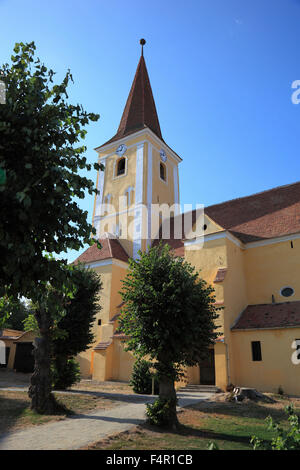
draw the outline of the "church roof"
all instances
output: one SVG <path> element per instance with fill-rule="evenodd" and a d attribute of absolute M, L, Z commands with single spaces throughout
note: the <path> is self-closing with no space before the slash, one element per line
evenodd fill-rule
<path fill-rule="evenodd" d="M 207 207 L 204 212 L 213 220 L 225 229 L 229 230 L 233 235 L 245 243 L 288 235 L 300 232 L 300 182 L 279 187 L 249 196 L 232 200 L 219 204 Z"/>
<path fill-rule="evenodd" d="M 229 232 L 242 242 L 246 243 L 300 233 L 300 182 L 289 185 L 278 187 L 249 196 L 206 207 L 203 212 L 220 226 Z M 184 256 L 184 234 L 182 239 L 176 239 L 172 238 L 166 242 L 174 249 L 176 256 Z M 170 224 L 170 232 L 173 233 L 174 221 L 172 218 Z M 182 217 L 182 226 L 184 222 L 183 214 L 176 217 Z M 154 245 L 158 244 L 158 240 L 154 240 Z M 197 213 L 193 211 L 193 217 Z"/>
<path fill-rule="evenodd" d="M 300 327 L 300 301 L 291 302 L 267 304 L 248 305 L 234 324 L 231 329 L 234 330 L 260 329 L 279 328 Z"/>
<path fill-rule="evenodd" d="M 80 255 L 74 262 L 74 264 L 78 264 L 80 262 L 86 264 L 107 259 L 112 259 L 112 258 L 127 262 L 129 257 L 124 249 L 121 245 L 118 239 L 113 238 L 108 234 L 99 239 L 100 245 L 101 243 L 103 249 L 99 250 L 96 243 L 91 246 Z"/>
<path fill-rule="evenodd" d="M 103 145 L 113 142 L 145 128 L 149 128 L 163 141 L 159 122 L 154 100 L 145 61 L 143 54 L 141 56 L 126 104 L 123 113 L 117 132 L 114 137 L 113 137 Z"/>

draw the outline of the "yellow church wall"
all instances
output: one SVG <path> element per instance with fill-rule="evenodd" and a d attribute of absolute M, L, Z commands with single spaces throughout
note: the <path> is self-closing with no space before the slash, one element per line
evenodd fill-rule
<path fill-rule="evenodd" d="M 249 304 L 272 303 L 272 293 L 275 298 L 275 302 L 295 301 L 300 300 L 300 273 L 299 269 L 300 253 L 300 239 L 294 239 L 292 249 L 290 241 L 286 241 L 268 245 L 252 248 L 245 249 L 245 271 L 247 279 Z M 292 297 L 286 298 L 280 295 L 280 288 L 290 286 L 296 291 Z"/>
<path fill-rule="evenodd" d="M 101 310 L 97 313 L 94 325 L 92 331 L 95 337 L 95 342 L 102 341 L 103 333 L 102 334 L 103 325 L 107 324 L 110 318 L 111 300 L 112 269 L 113 268 L 112 264 L 105 265 L 93 268 L 97 273 L 100 277 L 102 282 L 102 289 L 100 293 L 100 300 Z M 101 318 L 101 326 L 98 326 L 98 322 Z"/>
<path fill-rule="evenodd" d="M 136 147 L 130 147 L 124 155 L 126 158 L 126 166 L 124 175 L 116 176 L 116 165 L 119 158 L 117 155 L 109 156 L 106 160 L 105 174 L 103 192 L 104 195 L 111 194 L 112 196 L 110 203 L 113 207 L 111 209 L 108 213 L 118 212 L 124 210 L 124 207 L 119 207 L 119 197 L 124 196 L 126 189 L 130 186 L 135 187 L 136 151 Z"/>
<path fill-rule="evenodd" d="M 121 340 L 116 338 L 114 341 L 114 348 L 113 355 L 112 368 L 111 379 L 116 380 L 125 381 L 129 381 L 131 377 L 132 370 L 135 360 L 133 354 L 124 350 L 124 344 Z"/>
<path fill-rule="evenodd" d="M 102 308 L 96 315 L 95 321 L 92 327 L 92 333 L 94 336 L 94 341 L 87 350 L 82 352 L 75 357 L 80 367 L 81 376 L 86 379 L 91 375 L 93 367 L 95 369 L 96 354 L 94 357 L 94 363 L 92 363 L 93 349 L 98 342 L 103 341 L 108 341 L 112 333 L 112 326 L 108 324 L 109 320 L 111 295 L 110 297 L 112 277 L 112 264 L 99 266 L 92 269 L 100 276 L 102 283 L 102 289 L 100 293 L 100 298 L 99 302 Z M 101 326 L 98 325 L 98 320 L 101 320 Z"/>
<path fill-rule="evenodd" d="M 95 380 L 99 381 L 103 381 L 107 380 L 106 375 L 106 351 L 104 350 L 100 350 L 98 351 L 94 351 L 93 360 L 93 368 L 92 379 Z"/>
<path fill-rule="evenodd" d="M 178 388 L 185 386 L 187 383 L 192 385 L 201 383 L 200 382 L 200 370 L 199 365 L 192 367 L 188 367 L 186 371 L 186 376 L 184 381 L 179 381 L 177 384 L 179 385 L 175 387 Z"/>
<path fill-rule="evenodd" d="M 110 212 L 105 213 L 105 217 L 101 219 L 101 232 L 114 232 L 114 225 L 121 223 L 123 227 L 124 216 L 122 213 L 123 208 L 119 206 L 118 200 L 120 195 L 124 195 L 127 188 L 130 186 L 134 188 L 134 197 L 128 213 L 128 224 L 127 239 L 124 238 L 124 233 L 120 238 L 120 242 L 129 255 L 132 256 L 133 221 L 135 197 L 136 175 L 136 164 L 137 146 L 143 143 L 143 192 L 142 203 L 146 207 L 149 202 L 160 204 L 166 203 L 170 205 L 174 205 L 174 168 L 178 163 L 166 148 L 167 161 L 164 163 L 167 171 L 167 181 L 165 182 L 160 179 L 160 171 L 159 169 L 161 160 L 159 152 L 161 148 L 146 129 L 144 134 L 131 139 L 126 139 L 126 145 L 128 148 L 124 155 L 127 159 L 125 175 L 115 178 L 114 173 L 115 164 L 118 158 L 115 152 L 120 142 L 115 143 L 103 152 L 99 152 L 100 162 L 102 157 L 106 157 L 105 165 L 106 165 L 103 190 L 104 199 L 109 194 L 112 196 L 111 203 L 113 207 Z M 152 145 L 152 162 L 151 175 L 148 175 L 149 146 Z M 148 183 L 150 177 L 152 184 L 152 200 L 148 201 Z M 142 245 L 142 249 L 146 249 L 147 237 L 145 235 Z M 145 216 L 143 221 L 144 227 L 148 227 L 147 220 Z M 95 214 L 96 198 L 95 197 L 94 208 L 94 218 Z M 177 190 L 179 198 L 179 182 Z M 121 212 L 120 218 L 116 213 Z M 97 176 L 97 182 L 99 177 L 99 172 Z"/>
<path fill-rule="evenodd" d="M 86 379 L 90 377 L 92 373 L 93 365 L 92 359 L 93 357 L 93 350 L 92 348 L 88 348 L 87 350 L 82 352 L 76 356 L 76 362 L 79 364 L 81 377 L 84 379 Z"/>
<path fill-rule="evenodd" d="M 208 241 L 204 243 L 202 247 L 200 245 L 198 249 L 190 249 L 190 247 L 197 247 L 197 245 L 190 245 L 189 247 L 185 247 L 185 259 L 194 266 L 199 272 L 200 277 L 202 278 L 215 289 L 216 302 L 221 303 L 224 301 L 224 288 L 223 283 L 214 284 L 215 277 L 219 268 L 226 268 L 227 264 L 227 249 L 225 239 L 223 238 Z M 224 316 L 223 310 L 218 311 L 219 317 L 216 321 L 216 325 L 220 326 L 219 331 L 223 332 Z"/>
<path fill-rule="evenodd" d="M 121 309 L 117 307 L 122 303 L 122 298 L 120 292 L 123 288 L 123 284 L 122 282 L 126 276 L 129 268 L 122 267 L 118 265 L 112 265 L 112 272 L 111 289 L 110 298 L 111 296 L 110 303 L 111 306 L 110 311 L 110 319 Z"/>
<path fill-rule="evenodd" d="M 174 205 L 174 184 L 173 169 L 173 165 L 169 159 L 164 163 L 166 170 L 166 181 L 160 180 L 160 164 L 161 160 L 159 151 L 153 147 L 152 154 L 152 180 L 153 202 L 155 204 L 160 204 L 165 203 L 170 205 Z"/>
<path fill-rule="evenodd" d="M 224 283 L 224 330 L 225 342 L 227 346 L 227 353 L 229 360 L 229 369 L 227 370 L 228 382 L 235 383 L 236 379 L 235 374 L 235 370 L 233 358 L 235 351 L 231 339 L 231 332 L 230 328 L 240 313 L 248 304 L 246 284 L 245 274 L 244 251 L 230 240 L 226 239 L 227 255 L 227 266 L 228 270 L 225 277 Z"/>
<path fill-rule="evenodd" d="M 226 390 L 226 386 L 228 383 L 227 359 L 226 345 L 221 342 L 216 342 L 214 346 L 215 368 L 215 383 L 217 387 L 224 391 Z"/>
<path fill-rule="evenodd" d="M 290 329 L 239 331 L 232 331 L 232 340 L 235 352 L 233 359 L 235 368 L 235 385 L 247 387 L 252 387 L 264 392 L 277 392 L 280 386 L 285 393 L 293 395 L 300 395 L 300 382 L 299 378 L 300 366 L 293 364 L 291 358 L 292 354 L 295 350 L 291 348 L 292 342 L 296 339 L 300 339 L 300 328 L 288 328 Z M 251 341 L 261 341 L 262 361 L 252 361 Z"/>

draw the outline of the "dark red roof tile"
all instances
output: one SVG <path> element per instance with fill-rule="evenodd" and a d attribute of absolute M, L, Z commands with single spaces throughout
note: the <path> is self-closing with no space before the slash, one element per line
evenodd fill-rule
<path fill-rule="evenodd" d="M 113 258 L 126 262 L 128 262 L 129 257 L 124 249 L 116 238 L 111 238 L 109 236 L 99 239 L 102 246 L 102 250 L 99 250 L 96 243 L 91 246 L 77 258 L 74 262 L 75 265 L 79 262 L 86 264 L 97 261 Z"/>
<path fill-rule="evenodd" d="M 244 243 L 265 239 L 273 238 L 300 232 L 300 182 L 279 187 L 246 197 L 236 199 L 216 205 L 210 206 L 205 209 L 205 213 L 222 227 L 230 232 Z"/>
<path fill-rule="evenodd" d="M 219 204 L 206 207 L 203 212 L 224 229 L 229 231 L 239 240 L 244 243 L 290 235 L 300 232 L 300 182 L 279 187 L 249 196 L 232 200 Z M 184 231 L 184 214 L 175 217 L 182 217 L 182 239 L 174 239 L 174 219 L 170 218 L 170 231 L 171 235 L 170 239 L 165 240 L 174 250 L 178 256 L 184 256 L 184 245 L 183 241 L 186 235 Z M 195 222 L 196 211 L 192 211 L 192 221 Z M 158 245 L 158 240 L 154 240 L 153 245 Z"/>
<path fill-rule="evenodd" d="M 300 327 L 300 301 L 270 304 L 248 305 L 232 327 L 232 330 L 258 329 L 279 328 Z"/>
<path fill-rule="evenodd" d="M 145 61 L 143 56 L 141 56 L 131 88 L 116 135 L 104 144 L 103 145 L 113 142 L 144 128 L 148 127 L 163 141 L 159 122 L 154 99 L 146 66 Z"/>

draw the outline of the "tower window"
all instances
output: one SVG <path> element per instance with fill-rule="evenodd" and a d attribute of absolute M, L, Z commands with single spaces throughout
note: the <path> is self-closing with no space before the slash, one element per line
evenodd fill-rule
<path fill-rule="evenodd" d="M 164 164 L 162 163 L 160 163 L 160 178 L 164 181 L 166 181 L 166 168 Z"/>
<path fill-rule="evenodd" d="M 253 341 L 251 342 L 252 352 L 252 361 L 262 361 L 261 344 L 261 342 L 259 341 Z"/>
<path fill-rule="evenodd" d="M 126 159 L 123 157 L 119 159 L 117 163 L 117 176 L 120 176 L 125 174 L 126 163 Z"/>

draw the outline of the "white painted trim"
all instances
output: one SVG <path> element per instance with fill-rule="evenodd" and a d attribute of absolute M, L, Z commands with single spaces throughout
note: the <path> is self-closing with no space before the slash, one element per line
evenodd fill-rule
<path fill-rule="evenodd" d="M 152 213 L 151 209 L 153 197 L 153 189 L 152 185 L 153 179 L 152 173 L 153 165 L 153 147 L 151 143 L 148 143 L 148 167 L 147 174 L 148 172 L 147 189 L 147 194 L 148 216 L 148 220 L 147 229 L 148 227 L 147 245 L 151 245 L 151 221 Z"/>
<path fill-rule="evenodd" d="M 104 170 L 103 171 L 99 170 L 98 177 L 98 186 L 97 188 L 100 194 L 99 193 L 96 197 L 96 199 L 95 216 L 99 216 L 101 212 L 101 208 L 103 200 L 104 178 L 105 180 L 105 161 L 103 162 L 104 168 Z"/>
<path fill-rule="evenodd" d="M 279 242 L 293 241 L 294 239 L 298 239 L 300 238 L 300 234 L 298 233 L 299 234 L 295 233 L 297 234 L 288 235 L 276 238 L 269 239 L 260 241 L 247 243 L 246 246 L 245 244 L 246 249 L 254 248 L 268 245 L 272 244 L 281 243 Z"/>
<path fill-rule="evenodd" d="M 129 208 L 119 212 L 114 212 L 114 213 L 103 216 L 100 217 L 101 222 L 102 221 L 108 218 L 117 217 L 115 216 L 121 215 L 132 212 L 134 212 L 135 208 L 133 207 L 134 208 Z"/>
<path fill-rule="evenodd" d="M 136 159 L 136 174 L 135 195 L 135 204 L 137 205 L 143 203 L 143 171 L 144 149 L 144 144 L 140 144 L 137 146 Z"/>
<path fill-rule="evenodd" d="M 90 263 L 84 265 L 85 268 L 93 268 L 110 265 L 115 265 L 124 268 L 128 269 L 128 263 L 123 261 L 117 260 L 113 258 L 114 259 L 107 259 L 105 260 L 97 261 Z"/>
<path fill-rule="evenodd" d="M 174 204 L 179 204 L 179 194 L 178 177 L 178 166 L 176 165 L 174 165 L 173 170 L 173 176 L 174 194 Z M 174 214 L 177 215 L 177 214 L 178 213 Z"/>
<path fill-rule="evenodd" d="M 243 328 L 245 329 L 239 328 L 232 328 L 231 331 L 233 333 L 243 332 L 254 331 L 276 330 L 280 330 L 284 329 L 285 330 L 290 329 L 294 329 L 298 328 L 300 331 L 300 325 L 292 326 L 288 325 L 290 326 L 278 327 L 267 327 L 263 328 L 259 327 L 255 328 Z"/>
<path fill-rule="evenodd" d="M 231 234 L 227 231 L 223 231 L 207 235 L 204 235 L 204 243 L 213 240 L 217 239 L 226 238 L 233 242 L 240 248 L 244 250 L 279 243 L 289 241 L 300 238 L 300 234 L 297 234 L 260 241 L 244 244 Z M 184 243 L 185 246 L 199 243 L 203 243 L 203 237 L 199 237 L 192 240 L 186 240 Z"/>
<path fill-rule="evenodd" d="M 143 193 L 144 171 L 144 143 L 140 143 L 137 145 L 136 158 L 136 172 L 135 195 L 135 200 L 134 223 L 133 246 L 133 257 L 135 260 L 138 256 L 138 252 L 141 248 L 142 240 L 143 207 L 142 209 L 143 201 Z"/>
<path fill-rule="evenodd" d="M 101 153 L 106 150 L 110 150 L 113 146 L 117 148 L 120 144 L 140 136 L 145 133 L 150 135 L 152 139 L 156 142 L 158 151 L 162 148 L 165 150 L 166 154 L 168 154 L 178 163 L 182 161 L 182 159 L 164 142 L 158 137 L 156 135 L 150 128 L 145 128 L 137 132 L 121 138 L 116 141 L 112 142 L 109 144 L 97 147 L 94 150 Z M 149 142 L 146 138 L 144 142 Z M 115 154 L 115 151 L 110 154 Z"/>
<path fill-rule="evenodd" d="M 226 238 L 233 242 L 234 243 L 240 248 L 244 249 L 244 248 L 240 241 L 238 240 L 233 236 L 229 233 L 225 231 L 221 231 L 223 232 L 219 232 L 207 235 L 190 240 L 185 240 L 184 242 L 184 246 L 188 246 L 200 243 L 202 244 L 213 240 L 222 239 Z"/>
<path fill-rule="evenodd" d="M 285 286 L 281 288 L 280 287 L 279 294 L 280 296 L 285 299 L 289 299 L 289 298 L 294 296 L 295 294 L 295 290 L 292 286 L 288 285 L 290 286 Z M 282 290 L 287 289 L 285 288 L 292 289 L 293 291 L 293 293 L 289 296 L 285 296 L 282 294 Z M 287 301 L 288 303 L 288 300 Z"/>

